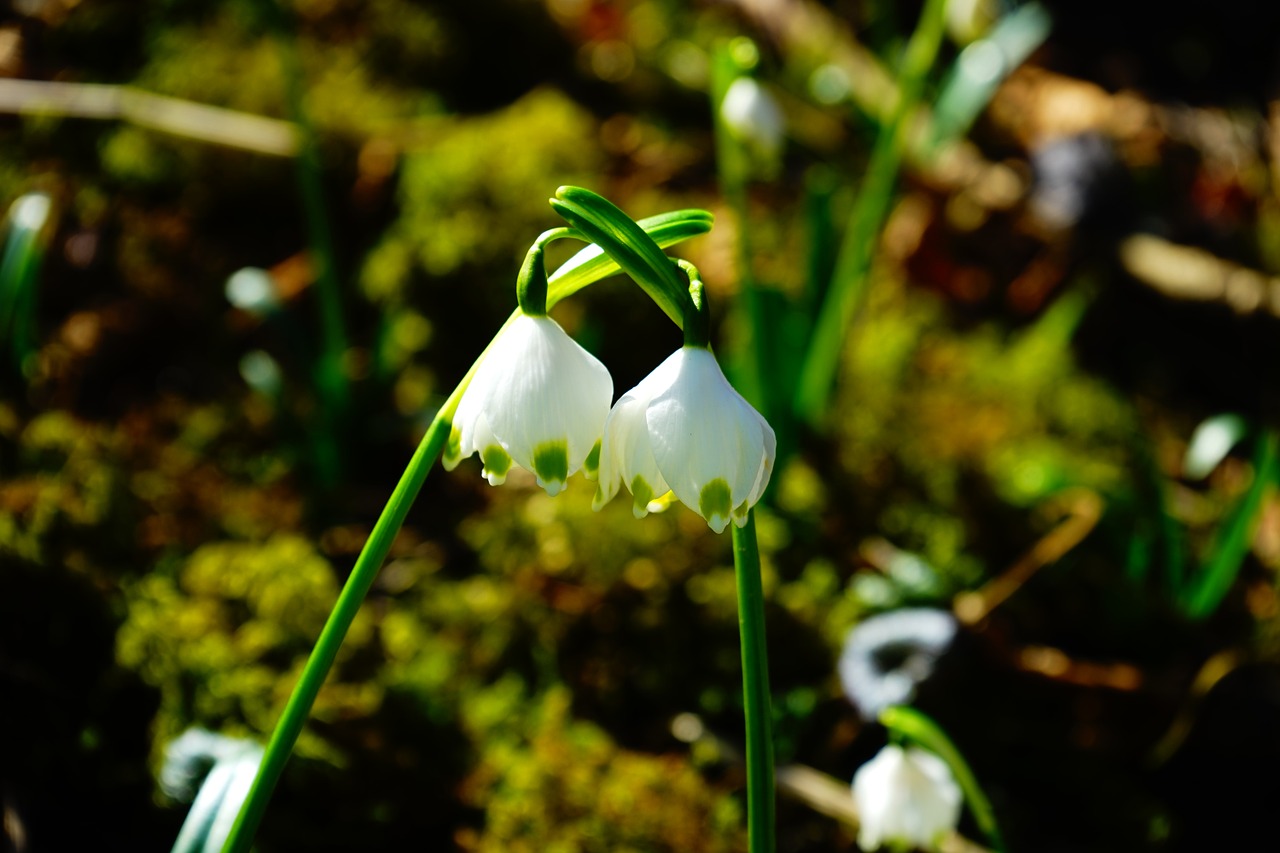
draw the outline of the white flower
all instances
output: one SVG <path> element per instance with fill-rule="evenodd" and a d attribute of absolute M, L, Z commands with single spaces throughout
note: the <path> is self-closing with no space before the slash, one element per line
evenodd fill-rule
<path fill-rule="evenodd" d="M 869 852 L 887 844 L 934 849 L 944 835 L 955 828 L 959 819 L 963 796 L 945 761 L 932 753 L 912 746 L 904 750 L 896 745 L 888 745 L 855 773 L 852 786 L 860 821 L 858 845 Z"/>
<path fill-rule="evenodd" d="M 451 470 L 463 459 L 478 451 L 484 465 L 483 474 L 493 486 L 503 483 L 512 464 L 534 472 L 538 483 L 551 495 L 559 494 L 568 477 L 584 467 L 600 439 L 614 389 L 607 369 L 567 335 L 555 321 L 545 316 L 521 316 L 496 339 L 460 401 L 443 461 L 446 469 Z M 591 477 L 595 466 L 592 458 L 586 473 Z"/>
<path fill-rule="evenodd" d="M 652 499 L 670 490 L 681 501 L 700 514 L 717 534 L 732 520 L 739 526 L 745 525 L 748 511 L 759 499 L 767 486 L 776 454 L 776 436 L 764 418 L 731 387 L 709 349 L 687 345 L 668 357 L 659 367 L 617 402 L 607 418 L 600 460 L 600 476 L 594 507 L 599 510 L 625 484 L 633 495 L 633 510 L 638 518 L 646 514 Z"/>
<path fill-rule="evenodd" d="M 720 113 L 725 126 L 735 135 L 745 142 L 757 146 L 763 154 L 771 158 L 776 156 L 781 151 L 785 127 L 783 115 L 775 99 L 753 78 L 744 76 L 736 79 L 728 88 L 721 102 Z"/>

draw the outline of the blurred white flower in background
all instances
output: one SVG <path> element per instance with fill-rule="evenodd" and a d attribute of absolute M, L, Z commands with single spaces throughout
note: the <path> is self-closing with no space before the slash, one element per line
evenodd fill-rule
<path fill-rule="evenodd" d="M 954 830 L 959 820 L 963 798 L 961 790 L 944 761 L 933 753 L 914 747 L 903 748 L 892 744 L 885 747 L 871 760 L 858 769 L 853 780 L 853 795 L 859 814 L 860 825 L 858 845 L 869 852 L 887 844 L 934 850 L 947 833 Z"/>
<path fill-rule="evenodd" d="M 781 110 L 773 96 L 752 77 L 743 76 L 736 79 L 728 88 L 721 103 L 721 118 L 726 128 L 745 144 L 756 149 L 759 154 L 770 160 L 776 159 L 781 152 L 785 131 L 785 121 Z"/>

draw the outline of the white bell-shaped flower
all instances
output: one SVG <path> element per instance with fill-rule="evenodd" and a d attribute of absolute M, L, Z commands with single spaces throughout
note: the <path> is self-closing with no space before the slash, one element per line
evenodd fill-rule
<path fill-rule="evenodd" d="M 551 495 L 560 493 L 568 477 L 586 466 L 588 476 L 594 476 L 596 449 L 600 440 L 613 391 L 612 378 L 603 364 L 570 338 L 555 321 L 545 316 L 520 316 L 492 345 L 460 401 L 443 461 L 446 469 L 451 471 L 460 460 L 478 452 L 484 465 L 483 474 L 493 486 L 503 483 L 512 464 L 533 472 L 539 485 Z"/>
<path fill-rule="evenodd" d="M 785 132 L 785 121 L 781 110 L 773 96 L 752 77 L 743 76 L 738 78 L 728 87 L 721 102 L 720 113 L 725 126 L 742 141 L 757 148 L 761 154 L 769 158 L 776 158 L 781 151 Z"/>
<path fill-rule="evenodd" d="M 651 501 L 669 490 L 681 501 L 700 514 L 715 532 L 722 532 L 731 519 L 739 526 L 745 525 L 748 511 L 761 497 L 769 481 L 776 453 L 776 437 L 768 423 L 727 381 L 713 354 L 704 347 L 686 346 L 672 354 L 646 378 L 617 402 L 608 416 L 600 458 L 599 484 L 593 507 L 600 509 L 625 484 L 633 496 L 633 511 L 638 518 L 648 513 Z"/>
<path fill-rule="evenodd" d="M 887 844 L 934 850 L 944 836 L 955 828 L 959 820 L 963 798 L 961 790 L 946 763 L 933 753 L 914 747 L 888 745 L 855 773 L 852 786 L 860 822 L 858 845 L 869 852 Z"/>

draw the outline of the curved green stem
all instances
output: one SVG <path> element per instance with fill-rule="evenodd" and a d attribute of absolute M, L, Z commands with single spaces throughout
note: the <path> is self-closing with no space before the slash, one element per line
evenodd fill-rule
<path fill-rule="evenodd" d="M 881 712 L 880 721 L 892 734 L 903 737 L 931 751 L 945 761 L 963 792 L 966 801 L 979 827 L 997 853 L 1004 853 L 1006 849 L 990 802 L 964 758 L 949 738 L 932 719 L 920 712 L 905 706 L 892 706 Z"/>
<path fill-rule="evenodd" d="M 437 413 L 392 494 L 360 554 L 273 733 L 259 769 L 223 849 L 224 853 L 246 853 L 249 849 L 268 802 L 343 641 L 433 463 L 441 455 L 452 428 L 452 420 L 462 396 L 488 350 L 487 346 Z M 547 301 L 548 306 L 589 284 L 619 271 L 619 265 L 597 248 L 591 245 L 566 262 L 549 280 Z M 639 226 L 651 233 L 660 245 L 669 245 L 710 229 L 710 215 L 700 211 L 679 211 L 640 221 Z M 518 308 L 504 324 L 503 330 L 521 315 Z"/>
<path fill-rule="evenodd" d="M 671 259 L 662 252 L 660 247 L 642 227 L 609 201 L 585 188 L 566 186 L 558 189 L 550 204 L 568 222 L 609 254 L 678 326 L 683 327 L 684 318 L 691 310 L 689 294 Z"/>
<path fill-rule="evenodd" d="M 710 314 L 707 295 L 698 270 L 690 261 L 676 258 L 675 263 L 688 279 L 688 291 L 691 301 L 692 313 L 686 316 L 683 328 L 684 338 L 684 345 L 708 348 L 710 340 Z"/>
<path fill-rule="evenodd" d="M 585 236 L 570 228 L 562 227 L 544 231 L 534 242 L 530 248 L 517 278 L 516 291 L 519 308 L 527 317 L 545 316 L 547 311 L 549 283 L 545 263 L 545 247 L 558 239 L 573 238 L 589 242 Z"/>
<path fill-rule="evenodd" d="M 775 848 L 775 795 L 772 721 L 764 615 L 764 601 L 754 515 L 752 509 L 743 528 L 733 526 L 732 537 L 738 597 L 746 734 L 749 848 L 750 853 L 771 853 Z"/>

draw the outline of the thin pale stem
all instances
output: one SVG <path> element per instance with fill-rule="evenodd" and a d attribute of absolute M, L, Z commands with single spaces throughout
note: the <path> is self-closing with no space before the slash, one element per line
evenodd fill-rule
<path fill-rule="evenodd" d="M 733 526 L 732 537 L 738 596 L 746 734 L 749 853 L 772 853 L 775 848 L 775 793 L 771 703 L 769 687 L 764 615 L 764 601 L 754 514 L 751 509 L 744 527 Z"/>

